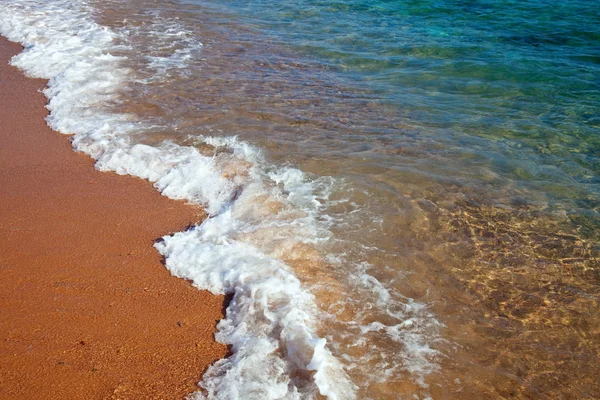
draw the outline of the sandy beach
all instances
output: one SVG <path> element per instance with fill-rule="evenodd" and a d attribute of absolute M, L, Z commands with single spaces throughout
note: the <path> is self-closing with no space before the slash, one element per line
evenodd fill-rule
<path fill-rule="evenodd" d="M 46 99 L 40 91 L 46 82 L 27 78 L 17 69 L 8 65 L 9 59 L 22 48 L 0 37 L 0 188 L 0 314 L 0 399 L 127 399 L 178 399 L 196 390 L 203 371 L 212 363 L 226 354 L 226 348 L 213 340 L 216 322 L 222 317 L 224 298 L 195 289 L 186 281 L 172 277 L 161 263 L 161 257 L 152 246 L 155 240 L 168 233 L 181 230 L 205 217 L 201 209 L 162 197 L 148 182 L 136 178 L 95 171 L 90 157 L 72 151 L 68 137 L 50 130 L 45 123 Z"/>

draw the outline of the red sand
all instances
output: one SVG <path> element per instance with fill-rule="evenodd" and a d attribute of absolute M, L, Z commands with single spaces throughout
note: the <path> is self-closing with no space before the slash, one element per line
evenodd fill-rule
<path fill-rule="evenodd" d="M 178 399 L 195 390 L 203 372 L 211 363 L 225 355 L 227 349 L 213 340 L 216 321 L 222 318 L 223 297 L 196 290 L 189 283 L 171 276 L 161 263 L 161 258 L 152 246 L 154 240 L 204 217 L 201 209 L 162 197 L 144 180 L 95 171 L 91 158 L 72 151 L 68 138 L 49 129 L 44 120 L 46 99 L 39 91 L 46 82 L 25 77 L 17 69 L 8 65 L 9 58 L 22 48 L 0 37 L 0 325 L 0 399 L 126 399 Z"/>

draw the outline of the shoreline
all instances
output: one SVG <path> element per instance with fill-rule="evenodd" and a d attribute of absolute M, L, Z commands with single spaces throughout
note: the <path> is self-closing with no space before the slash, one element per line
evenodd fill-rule
<path fill-rule="evenodd" d="M 27 78 L 16 68 L 8 65 L 10 58 L 21 51 L 21 46 L 0 37 L 0 113 L 2 145 L 0 149 L 0 184 L 3 188 L 0 221 L 0 309 L 3 316 L 0 326 L 0 364 L 0 397 L 16 399 L 41 398 L 148 398 L 181 398 L 198 389 L 197 383 L 208 366 L 226 355 L 227 347 L 214 341 L 215 324 L 223 317 L 224 298 L 193 288 L 189 282 L 173 277 L 161 263 L 161 257 L 152 246 L 153 241 L 168 233 L 182 230 L 205 217 L 200 207 L 165 198 L 145 180 L 94 170 L 92 158 L 72 150 L 68 137 L 53 131 L 46 125 L 46 99 L 40 91 L 47 84 L 44 80 Z"/>

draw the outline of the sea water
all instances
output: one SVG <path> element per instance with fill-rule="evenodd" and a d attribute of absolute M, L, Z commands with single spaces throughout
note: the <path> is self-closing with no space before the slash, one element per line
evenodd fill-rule
<path fill-rule="evenodd" d="M 231 346 L 232 355 L 212 365 L 199 383 L 197 397 L 232 399 L 329 398 L 333 399 L 494 398 L 598 398 L 600 318 L 597 314 L 600 278 L 600 14 L 598 1 L 495 0 L 287 1 L 134 0 L 130 1 L 8 0 L 0 3 L 0 33 L 26 47 L 12 62 L 31 76 L 46 78 L 50 127 L 73 136 L 73 147 L 97 159 L 96 168 L 149 179 L 162 194 L 202 205 L 210 217 L 197 227 L 164 238 L 157 246 L 172 274 L 190 280 L 197 288 L 233 296 L 215 338 Z"/>

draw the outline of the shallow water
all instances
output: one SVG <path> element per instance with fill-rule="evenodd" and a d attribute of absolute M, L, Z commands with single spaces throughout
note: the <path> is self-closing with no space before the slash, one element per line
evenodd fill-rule
<path fill-rule="evenodd" d="M 217 338 L 239 344 L 237 356 L 203 381 L 205 388 L 223 391 L 221 384 L 241 386 L 240 398 L 267 398 L 280 389 L 292 397 L 330 396 L 368 398 L 594 398 L 600 396 L 597 381 L 600 345 L 598 308 L 600 255 L 600 118 L 599 12 L 597 2 L 431 1 L 270 2 L 140 1 L 92 1 L 82 4 L 87 17 L 114 34 L 104 51 L 121 58 L 114 65 L 123 76 L 117 88 L 93 104 L 108 115 L 120 115 L 117 125 L 131 143 L 145 143 L 165 150 L 158 157 L 174 164 L 182 147 L 164 147 L 163 140 L 196 149 L 208 162 L 182 158 L 181 177 L 170 174 L 156 182 L 164 194 L 205 204 L 213 218 L 201 228 L 166 241 L 162 251 L 172 272 L 195 281 L 199 288 L 240 293 L 227 315 L 266 333 L 270 346 L 249 355 L 239 341 L 239 329 Z M 221 263 L 232 270 L 243 264 L 245 273 L 284 273 L 285 293 L 266 299 L 267 319 L 274 322 L 266 331 L 252 306 L 268 286 L 235 278 L 218 282 L 209 267 Z M 249 360 L 275 370 L 282 359 L 286 365 L 269 394 L 223 378 L 219 371 L 236 371 L 245 378 L 243 364 Z M 154 179 L 151 174 L 101 155 L 98 165 Z M 293 336 L 282 335 L 280 321 L 303 312 L 310 316 L 295 320 Z M 318 366 L 316 337 L 327 339 L 324 367 Z M 211 224 L 228 227 L 215 240 Z M 340 388 L 326 389 L 337 378 Z M 90 81 L 106 79 L 92 73 Z M 196 270 L 187 267 L 203 259 Z"/>

